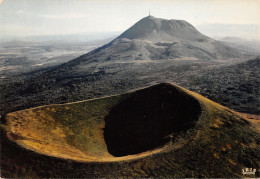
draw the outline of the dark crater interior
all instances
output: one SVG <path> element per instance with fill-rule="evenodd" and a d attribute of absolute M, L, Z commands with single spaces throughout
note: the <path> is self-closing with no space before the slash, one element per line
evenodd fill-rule
<path fill-rule="evenodd" d="M 141 153 L 161 146 L 174 139 L 179 133 L 184 132 L 193 127 L 198 119 L 201 109 L 199 102 L 189 95 L 170 84 L 160 84 L 155 86 L 135 92 L 126 99 L 111 109 L 110 113 L 106 116 L 105 121 L 104 137 L 110 154 L 117 157 Z"/>

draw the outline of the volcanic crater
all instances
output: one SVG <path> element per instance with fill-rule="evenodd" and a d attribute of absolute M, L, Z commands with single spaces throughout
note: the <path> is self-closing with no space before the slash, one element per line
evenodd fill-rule
<path fill-rule="evenodd" d="M 25 148 L 50 156 L 87 162 L 100 162 L 126 160 L 138 158 L 160 152 L 165 150 L 167 144 L 172 143 L 179 134 L 184 133 L 195 126 L 200 117 L 201 110 L 201 106 L 198 100 L 178 87 L 170 84 L 163 83 L 158 85 L 121 95 L 60 105 L 49 105 L 15 112 L 8 115 L 6 128 L 9 138 Z"/>

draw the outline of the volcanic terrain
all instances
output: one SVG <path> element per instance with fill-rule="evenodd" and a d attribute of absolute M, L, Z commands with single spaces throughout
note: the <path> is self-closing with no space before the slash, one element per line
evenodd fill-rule
<path fill-rule="evenodd" d="M 1 173 L 6 177 L 24 176 L 50 177 L 127 177 L 235 177 L 242 177 L 241 169 L 245 167 L 257 168 L 259 155 L 259 134 L 253 125 L 237 113 L 225 107 L 211 101 L 197 94 L 175 85 L 165 83 L 120 95 L 59 105 L 49 105 L 10 113 L 6 117 L 6 123 L 2 126 L 8 139 L 4 139 L 2 150 L 2 159 L 6 162 Z M 11 164 L 16 161 L 20 162 L 10 170 Z M 13 147 L 17 150 L 7 150 Z"/>
<path fill-rule="evenodd" d="M 252 115 L 235 112 L 227 107 L 246 113 L 259 114 L 259 65 L 259 58 L 228 46 L 202 34 L 186 21 L 180 20 L 167 20 L 149 16 L 142 19 L 109 43 L 75 59 L 63 64 L 10 77 L 0 80 L 1 149 L 1 177 L 67 178 L 100 177 L 242 177 L 241 168 L 259 168 L 259 125 Z M 194 92 L 198 92 L 219 103 L 212 101 Z M 191 93 L 188 89 L 196 91 Z"/>

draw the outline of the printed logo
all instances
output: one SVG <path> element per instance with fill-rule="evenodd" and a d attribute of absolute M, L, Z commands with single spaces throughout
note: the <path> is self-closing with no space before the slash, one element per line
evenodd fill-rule
<path fill-rule="evenodd" d="M 250 168 L 243 168 L 242 170 L 242 174 L 245 175 L 255 175 L 256 171 L 256 169 Z"/>

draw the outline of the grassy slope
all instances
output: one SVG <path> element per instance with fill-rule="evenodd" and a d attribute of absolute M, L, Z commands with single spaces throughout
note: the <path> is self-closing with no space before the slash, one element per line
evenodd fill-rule
<path fill-rule="evenodd" d="M 199 100 L 202 108 L 202 112 L 195 128 L 191 129 L 186 134 L 180 134 L 174 142 L 167 145 L 162 149 L 151 151 L 137 155 L 116 158 L 110 155 L 107 151 L 102 132 L 102 128 L 104 128 L 104 116 L 108 114 L 109 110 L 113 106 L 132 94 L 121 95 L 93 100 L 62 105 L 51 105 L 12 113 L 7 116 L 7 124 L 5 127 L 8 132 L 8 136 L 14 140 L 19 144 L 27 148 L 49 156 L 42 155 L 22 148 L 15 143 L 6 138 L 5 131 L 1 129 L 2 138 L 1 153 L 2 157 L 1 160 L 2 176 L 9 177 L 23 176 L 24 177 L 96 177 L 128 176 L 155 177 L 161 176 L 168 177 L 221 177 L 228 176 L 236 177 L 241 176 L 241 168 L 246 167 L 258 168 L 257 158 L 260 158 L 259 153 L 259 134 L 252 127 L 249 122 L 234 112 L 199 95 L 179 87 L 177 87 L 180 91 L 185 92 Z M 50 157 L 54 156 L 73 160 L 67 160 Z M 79 161 L 92 161 L 83 163 Z M 92 162 L 101 160 L 104 162 Z M 15 134 L 10 135 L 10 131 Z"/>

